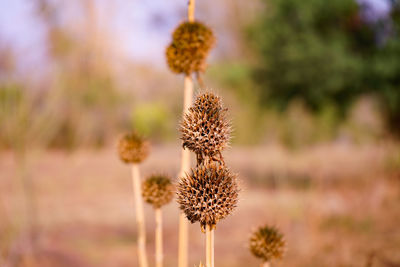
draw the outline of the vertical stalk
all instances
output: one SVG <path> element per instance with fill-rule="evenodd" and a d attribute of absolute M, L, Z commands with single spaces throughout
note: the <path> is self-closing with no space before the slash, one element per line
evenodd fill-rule
<path fill-rule="evenodd" d="M 211 267 L 214 267 L 215 258 L 214 255 L 214 242 L 215 244 L 214 239 L 214 234 L 215 232 L 212 228 L 211 230 L 211 242 L 210 240 L 211 246 Z"/>
<path fill-rule="evenodd" d="M 195 8 L 195 0 L 189 0 L 188 7 L 188 21 L 190 22 L 194 22 L 195 18 L 194 14 Z"/>
<path fill-rule="evenodd" d="M 136 217 L 138 233 L 138 253 L 139 263 L 140 267 L 148 267 L 146 252 L 146 238 L 145 223 L 143 205 L 142 201 L 142 197 L 140 177 L 138 164 L 134 163 L 132 165 L 132 175 L 133 187 L 136 210 Z"/>
<path fill-rule="evenodd" d="M 178 267 L 188 267 L 188 222 L 183 213 L 181 213 L 179 220 L 179 240 L 178 263 Z M 193 81 L 191 75 L 186 75 L 184 81 L 184 95 L 183 116 L 191 105 L 193 96 Z M 186 173 L 190 171 L 190 154 L 189 150 L 182 149 L 181 167 L 179 177 L 183 177 Z M 188 5 L 188 21 L 193 22 L 195 18 L 194 16 L 195 6 L 195 0 L 189 0 Z"/>
<path fill-rule="evenodd" d="M 206 267 L 214 267 L 214 230 L 211 229 L 211 226 L 207 225 L 206 228 Z"/>
<path fill-rule="evenodd" d="M 179 221 L 179 252 L 178 267 L 188 267 L 188 222 L 183 213 L 181 213 Z M 189 108 L 192 102 L 193 96 L 193 81 L 190 75 L 186 75 L 184 81 L 184 99 L 183 112 L 182 117 Z M 186 149 L 186 150 L 182 149 L 181 158 L 181 167 L 180 172 L 178 178 L 182 177 L 190 171 L 190 151 Z"/>
<path fill-rule="evenodd" d="M 156 208 L 158 209 L 155 209 L 156 231 L 155 235 L 156 243 L 156 267 L 162 267 L 163 265 L 163 250 L 162 231 L 162 215 L 161 208 Z"/>

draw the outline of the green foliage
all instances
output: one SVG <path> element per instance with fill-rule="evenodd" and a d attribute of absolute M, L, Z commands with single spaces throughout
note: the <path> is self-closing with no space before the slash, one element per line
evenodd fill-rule
<path fill-rule="evenodd" d="M 171 125 L 173 125 L 172 120 L 169 113 L 167 108 L 161 103 L 141 103 L 136 105 L 133 111 L 132 116 L 132 127 L 145 136 L 149 136 L 154 140 L 163 140 L 166 138 L 171 136 L 173 129 L 171 129 Z"/>
<path fill-rule="evenodd" d="M 374 58 L 371 73 L 369 80 L 375 90 L 375 92 L 380 98 L 382 104 L 382 108 L 386 116 L 389 127 L 393 130 L 396 135 L 400 136 L 400 62 L 399 58 L 400 52 L 400 38 L 398 35 L 400 32 L 400 22 L 399 22 L 397 34 L 397 37 L 389 39 L 387 43 L 382 49 L 378 50 Z"/>
<path fill-rule="evenodd" d="M 338 0 L 334 1 L 314 0 L 303 1 L 299 0 L 269 0 L 265 8 L 249 30 L 249 38 L 256 53 L 257 64 L 253 69 L 253 78 L 258 86 L 260 103 L 265 106 L 271 106 L 281 110 L 285 110 L 294 99 L 301 99 L 311 111 L 320 111 L 326 106 L 333 107 L 338 115 L 344 115 L 355 99 L 364 94 L 374 92 L 380 99 L 390 126 L 400 129 L 400 62 L 398 56 L 400 52 L 399 21 L 399 10 L 397 6 L 393 6 L 391 34 L 384 36 L 388 39 L 378 43 L 377 38 L 385 29 L 379 25 L 388 25 L 381 22 L 375 23 L 363 21 L 359 5 L 355 0 Z"/>

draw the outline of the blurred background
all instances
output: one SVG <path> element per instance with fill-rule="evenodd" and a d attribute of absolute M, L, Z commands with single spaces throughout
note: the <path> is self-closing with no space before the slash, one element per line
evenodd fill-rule
<path fill-rule="evenodd" d="M 264 223 L 276 225 L 285 233 L 288 246 L 285 258 L 273 266 L 400 266 L 400 50 L 400 2 L 396 0 L 251 0 L 197 1 L 196 18 L 214 29 L 218 42 L 209 59 L 209 66 L 203 78 L 207 87 L 222 96 L 234 126 L 233 146 L 224 153 L 227 162 L 240 176 L 243 190 L 236 213 L 219 224 L 216 233 L 216 266 L 260 265 L 247 249 L 249 231 Z M 152 141 L 152 153 L 142 167 L 143 176 L 155 170 L 166 172 L 175 178 L 179 170 L 180 144 L 177 128 L 182 109 L 183 77 L 169 72 L 164 56 L 172 31 L 186 16 L 187 0 L 152 1 L 122 0 L 0 0 L 0 266 L 137 266 L 136 235 L 129 167 L 119 161 L 116 151 L 118 136 L 134 128 Z M 177 266 L 178 207 L 173 203 L 165 208 L 165 266 Z M 197 224 L 190 226 L 190 267 L 204 260 L 204 237 Z M 148 254 L 153 264 L 154 242 L 154 221 L 152 208 L 146 206 Z"/>

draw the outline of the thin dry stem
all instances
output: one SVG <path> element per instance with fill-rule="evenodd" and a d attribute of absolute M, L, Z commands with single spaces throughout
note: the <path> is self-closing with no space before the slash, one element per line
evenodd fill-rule
<path fill-rule="evenodd" d="M 139 263 L 140 267 L 148 267 L 146 252 L 146 239 L 145 222 L 144 215 L 143 204 L 141 196 L 142 196 L 141 187 L 140 177 L 138 164 L 132 164 L 132 176 L 134 196 L 136 209 L 136 217 L 138 233 L 138 253 Z"/>
<path fill-rule="evenodd" d="M 188 7 L 188 21 L 190 22 L 194 22 L 195 18 L 194 12 L 195 10 L 195 0 L 189 0 Z"/>
<path fill-rule="evenodd" d="M 155 235 L 156 243 L 156 267 L 162 267 L 163 265 L 163 250 L 162 231 L 162 213 L 160 208 L 156 208 L 158 209 L 155 209 L 156 231 Z"/>
<path fill-rule="evenodd" d="M 188 221 L 183 213 L 181 213 L 179 221 L 179 252 L 178 267 L 188 267 Z M 191 77 L 187 74 L 184 81 L 184 100 L 183 111 L 182 115 L 184 115 L 191 105 L 193 97 L 193 82 Z M 178 177 L 180 178 L 190 171 L 190 151 L 186 149 L 182 149 L 181 160 L 181 167 L 180 172 Z"/>
<path fill-rule="evenodd" d="M 214 267 L 214 231 L 209 224 L 206 227 L 206 267 Z"/>
<path fill-rule="evenodd" d="M 211 231 L 211 242 L 210 240 L 211 244 L 211 267 L 214 267 L 215 258 L 214 255 L 214 242 L 215 244 L 214 239 L 215 230 L 213 228 Z"/>

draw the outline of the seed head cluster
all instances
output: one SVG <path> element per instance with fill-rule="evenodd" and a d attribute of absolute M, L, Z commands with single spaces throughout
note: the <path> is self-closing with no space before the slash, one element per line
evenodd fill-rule
<path fill-rule="evenodd" d="M 199 22 L 184 22 L 177 27 L 172 35 L 173 39 L 170 45 L 167 47 L 166 52 L 167 62 L 171 70 L 176 73 L 183 73 L 188 75 L 194 72 L 204 72 L 206 65 L 205 61 L 211 49 L 215 43 L 215 38 L 211 29 Z"/>
<path fill-rule="evenodd" d="M 205 156 L 214 157 L 229 145 L 231 129 L 230 122 L 226 117 L 227 109 L 223 107 L 222 102 L 219 97 L 210 92 L 206 92 L 199 95 L 196 99 L 193 106 L 189 108 L 189 109 L 180 125 L 181 138 L 183 142 L 183 147 L 193 151 L 200 158 L 204 158 Z"/>
<path fill-rule="evenodd" d="M 139 163 L 146 159 L 149 153 L 149 143 L 140 136 L 136 132 L 132 132 L 124 135 L 119 141 L 118 148 L 120 159 L 126 163 Z"/>
<path fill-rule="evenodd" d="M 262 259 L 266 262 L 275 259 L 281 259 L 283 255 L 285 248 L 285 241 L 282 233 L 278 229 L 274 227 L 265 226 L 261 227 L 251 235 L 250 242 L 250 249 L 253 254 L 257 257 Z"/>
<path fill-rule="evenodd" d="M 179 182 L 178 187 L 177 200 L 181 209 L 185 214 L 189 221 L 193 222 L 199 222 L 203 230 L 207 224 L 213 228 L 218 221 L 230 215 L 236 206 L 238 201 L 238 190 L 237 176 L 224 166 L 214 163 L 209 164 L 202 164 L 198 166 L 183 178 Z"/>
<path fill-rule="evenodd" d="M 143 182 L 142 187 L 142 194 L 145 201 L 150 204 L 155 208 L 160 208 L 168 203 L 172 200 L 173 196 L 173 186 L 169 177 L 164 175 L 157 175 L 159 174 L 151 176 Z"/>

